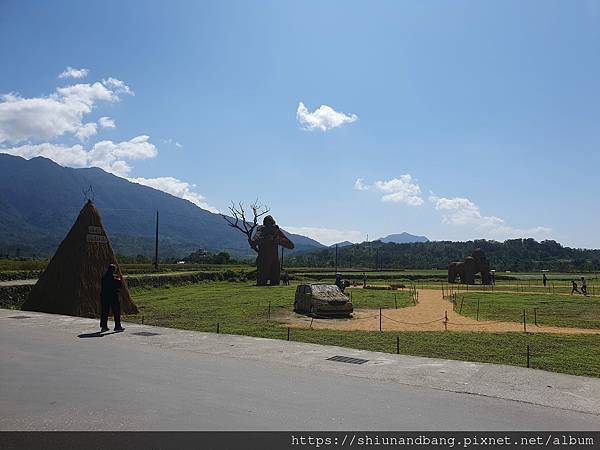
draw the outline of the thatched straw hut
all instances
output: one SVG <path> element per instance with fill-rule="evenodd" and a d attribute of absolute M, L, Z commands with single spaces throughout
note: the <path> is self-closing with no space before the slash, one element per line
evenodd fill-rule
<path fill-rule="evenodd" d="M 100 300 L 101 278 L 110 263 L 116 264 L 119 275 L 121 273 L 110 242 L 106 234 L 98 211 L 92 202 L 88 200 L 68 234 L 59 246 L 55 254 L 33 288 L 23 306 L 24 310 L 36 311 L 86 317 L 100 317 Z M 120 294 L 122 313 L 133 314 L 138 311 L 130 296 L 125 282 Z"/>

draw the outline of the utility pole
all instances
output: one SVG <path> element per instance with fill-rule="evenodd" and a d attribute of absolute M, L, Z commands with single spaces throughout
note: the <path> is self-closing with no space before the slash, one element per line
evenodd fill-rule
<path fill-rule="evenodd" d="M 159 265 L 158 258 L 158 249 L 159 229 L 159 212 L 157 209 L 156 214 L 156 224 L 155 245 L 155 255 L 154 264 L 155 270 L 158 270 L 158 263 Z"/>
<path fill-rule="evenodd" d="M 335 272 L 337 275 L 338 271 L 338 244 L 336 244 L 335 247 Z"/>

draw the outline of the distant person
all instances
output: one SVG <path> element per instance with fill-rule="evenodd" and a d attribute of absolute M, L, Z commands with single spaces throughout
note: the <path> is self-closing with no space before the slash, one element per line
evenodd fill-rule
<path fill-rule="evenodd" d="M 122 278 L 118 275 L 116 265 L 111 263 L 103 276 L 101 282 L 101 307 L 100 332 L 105 332 L 109 330 L 108 325 L 108 316 L 111 309 L 113 313 L 115 325 L 114 332 L 120 332 L 125 331 L 120 322 L 121 311 L 119 299 L 119 292 L 123 285 Z"/>
<path fill-rule="evenodd" d="M 496 272 L 491 272 L 490 275 L 490 282 L 493 286 L 494 285 L 496 284 L 495 273 Z"/>
<path fill-rule="evenodd" d="M 587 286 L 585 278 L 582 275 L 581 280 L 581 293 L 586 296 L 587 296 Z"/>
<path fill-rule="evenodd" d="M 336 275 L 335 285 L 339 287 L 339 289 L 343 292 L 345 292 L 345 288 L 349 286 L 350 284 L 350 282 L 342 278 L 342 274 L 338 273 Z"/>
<path fill-rule="evenodd" d="M 577 284 L 575 280 L 572 280 L 572 288 L 571 295 L 576 292 L 579 293 L 580 293 L 578 289 L 578 288 Z"/>
<path fill-rule="evenodd" d="M 335 285 L 342 289 L 343 283 L 342 276 L 340 273 L 336 273 L 335 278 Z"/>
<path fill-rule="evenodd" d="M 363 272 L 363 288 L 366 288 L 367 284 L 367 277 L 366 273 Z"/>
<path fill-rule="evenodd" d="M 289 285 L 289 277 L 290 279 L 288 272 L 284 270 L 281 275 L 282 281 L 284 285 Z"/>
<path fill-rule="evenodd" d="M 543 286 L 546 287 L 547 283 L 547 278 L 545 272 L 543 275 Z"/>

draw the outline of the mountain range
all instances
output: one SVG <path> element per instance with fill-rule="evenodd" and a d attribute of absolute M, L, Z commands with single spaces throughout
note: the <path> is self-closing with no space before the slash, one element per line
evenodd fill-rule
<path fill-rule="evenodd" d="M 226 251 L 238 258 L 255 255 L 248 245 L 245 235 L 238 230 L 229 227 L 221 216 L 207 211 L 188 201 L 149 187 L 134 183 L 97 168 L 85 168 L 79 169 L 63 167 L 46 158 L 38 157 L 29 160 L 6 154 L 0 154 L 0 254 L 49 256 L 53 254 L 58 245 L 70 229 L 87 198 L 91 198 L 102 215 L 103 223 L 117 253 L 132 256 L 139 255 L 154 256 L 156 211 L 159 211 L 160 257 L 181 257 L 201 248 L 213 251 Z M 311 238 L 285 232 L 296 245 L 295 251 L 315 250 L 326 247 Z"/>
<path fill-rule="evenodd" d="M 424 236 L 419 236 L 410 234 L 406 232 L 403 232 L 398 234 L 391 234 L 385 237 L 380 238 L 376 240 L 385 243 L 395 243 L 399 244 L 408 243 L 429 242 L 428 238 Z M 338 243 L 330 245 L 329 248 L 334 248 L 338 245 L 338 249 L 341 248 L 351 246 L 356 244 L 349 241 L 343 241 Z"/>
<path fill-rule="evenodd" d="M 385 237 L 377 239 L 384 243 L 394 243 L 401 244 L 406 243 L 429 242 L 429 240 L 427 237 L 414 235 L 404 232 L 398 234 L 391 234 Z"/>

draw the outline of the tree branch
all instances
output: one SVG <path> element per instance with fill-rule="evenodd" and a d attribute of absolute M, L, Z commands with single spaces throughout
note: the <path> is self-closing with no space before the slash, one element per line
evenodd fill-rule
<path fill-rule="evenodd" d="M 257 198 L 250 206 L 253 215 L 252 222 L 249 222 L 246 217 L 246 213 L 242 201 L 236 205 L 232 200 L 232 205 L 228 208 L 231 214 L 231 218 L 223 214 L 220 214 L 223 219 L 227 222 L 228 226 L 239 230 L 247 236 L 248 243 L 253 250 L 257 252 L 258 250 L 252 245 L 252 239 L 254 231 L 258 225 L 258 219 L 270 211 L 268 207 L 260 205 Z"/>

